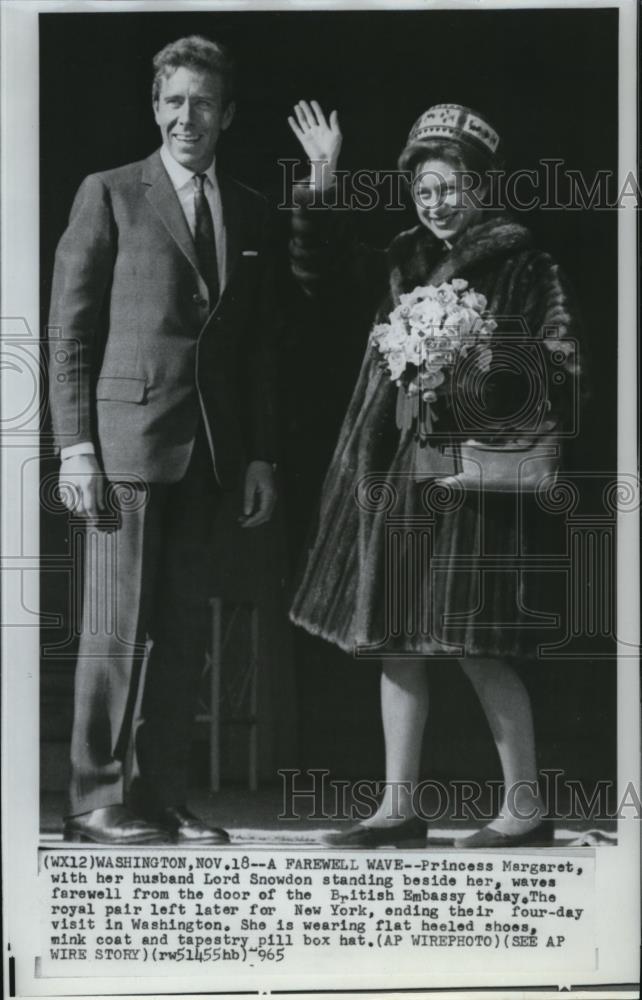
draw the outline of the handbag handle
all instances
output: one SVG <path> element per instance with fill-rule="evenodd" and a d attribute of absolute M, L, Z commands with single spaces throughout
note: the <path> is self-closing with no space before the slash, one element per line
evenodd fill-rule
<path fill-rule="evenodd" d="M 505 446 L 487 445 L 472 441 L 460 442 L 453 446 L 457 464 L 457 473 L 439 480 L 440 484 L 449 488 L 463 488 L 475 491 L 486 491 L 512 493 L 522 492 L 535 493 L 545 481 L 549 486 L 554 483 L 559 470 L 561 445 L 558 431 L 552 431 L 537 438 L 526 446 L 522 445 Z"/>

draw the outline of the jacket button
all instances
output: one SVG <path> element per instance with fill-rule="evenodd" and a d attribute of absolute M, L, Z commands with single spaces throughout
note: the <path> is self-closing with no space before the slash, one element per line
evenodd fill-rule
<path fill-rule="evenodd" d="M 193 302 L 198 306 L 203 307 L 207 305 L 207 300 L 202 296 L 198 293 L 195 293 L 192 297 Z"/>

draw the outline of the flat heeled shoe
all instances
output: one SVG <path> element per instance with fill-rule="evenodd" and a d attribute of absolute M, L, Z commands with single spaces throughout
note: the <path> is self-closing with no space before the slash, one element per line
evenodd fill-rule
<path fill-rule="evenodd" d="M 164 826 L 175 841 L 180 844 L 197 846 L 216 845 L 226 845 L 231 842 L 228 833 L 221 828 L 210 826 L 192 813 L 184 806 L 162 807 L 155 816 L 159 823 Z"/>
<path fill-rule="evenodd" d="M 544 819 L 536 826 L 531 829 L 519 834 L 506 834 L 486 826 L 471 835 L 454 839 L 454 847 L 458 849 L 469 849 L 490 848 L 533 847 L 552 846 L 554 839 L 554 823 L 550 820 Z"/>
<path fill-rule="evenodd" d="M 347 849 L 389 847 L 420 848 L 426 846 L 427 824 L 416 816 L 393 826 L 385 827 L 367 826 L 363 824 L 357 824 L 344 831 L 331 831 L 321 836 L 322 842 L 328 846 Z"/>

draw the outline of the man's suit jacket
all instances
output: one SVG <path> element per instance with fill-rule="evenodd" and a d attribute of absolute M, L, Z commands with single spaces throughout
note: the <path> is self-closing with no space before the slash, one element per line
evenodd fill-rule
<path fill-rule="evenodd" d="M 227 238 L 226 286 L 218 303 L 208 303 L 207 287 L 199 270 L 193 240 L 175 191 L 157 152 L 145 160 L 86 177 L 77 194 L 68 225 L 56 252 L 50 319 L 50 399 L 57 444 L 61 447 L 92 440 L 108 478 L 139 477 L 147 482 L 175 482 L 185 473 L 200 415 L 204 414 L 217 477 L 224 489 L 234 487 L 246 462 L 254 459 L 275 460 L 272 346 L 274 315 L 267 204 L 261 195 L 229 178 L 219 178 Z"/>

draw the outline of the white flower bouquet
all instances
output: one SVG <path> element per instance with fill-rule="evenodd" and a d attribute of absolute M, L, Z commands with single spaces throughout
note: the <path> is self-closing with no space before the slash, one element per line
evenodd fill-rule
<path fill-rule="evenodd" d="M 473 348 L 483 348 L 476 352 L 475 363 L 483 370 L 487 370 L 492 360 L 492 353 L 488 345 L 497 324 L 487 313 L 486 297 L 471 288 L 465 279 L 455 278 L 438 286 L 419 286 L 409 293 L 401 294 L 399 305 L 391 312 L 387 322 L 376 324 L 370 335 L 370 343 L 380 352 L 382 365 L 389 373 L 390 379 L 403 389 L 407 397 L 417 397 L 427 404 L 436 401 L 439 388 L 447 385 L 448 375 L 458 360 L 466 357 Z"/>
<path fill-rule="evenodd" d="M 471 288 L 466 280 L 457 278 L 437 286 L 421 286 L 400 297 L 400 301 L 386 322 L 374 325 L 369 341 L 379 353 L 381 365 L 399 388 L 397 403 L 397 424 L 402 431 L 413 427 L 421 446 L 416 453 L 416 471 L 419 479 L 440 475 L 443 482 L 454 482 L 475 490 L 484 489 L 502 492 L 518 490 L 532 492 L 544 482 L 554 483 L 559 461 L 559 446 L 553 420 L 544 421 L 540 434 L 525 439 L 486 445 L 472 439 L 457 443 L 457 471 L 443 479 L 448 460 L 438 454 L 439 449 L 425 448 L 431 439 L 435 415 L 431 406 L 441 394 L 447 393 L 454 368 L 470 355 L 470 365 L 487 372 L 492 362 L 491 338 L 498 325 L 488 313 L 486 297 Z M 555 337 L 546 337 L 543 342 L 549 353 L 559 353 L 572 365 L 573 344 Z"/>

